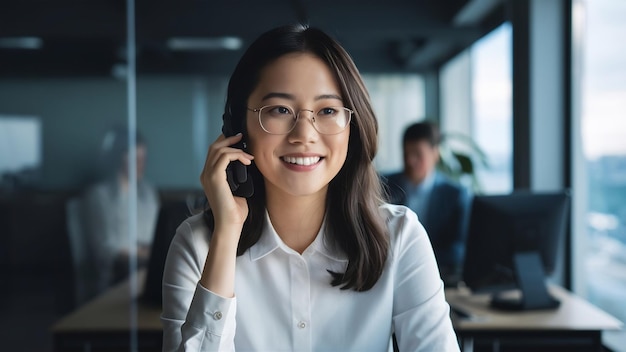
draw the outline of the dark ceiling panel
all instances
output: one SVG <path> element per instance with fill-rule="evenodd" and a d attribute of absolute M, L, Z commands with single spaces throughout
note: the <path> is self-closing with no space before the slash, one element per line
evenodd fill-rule
<path fill-rule="evenodd" d="M 243 50 L 229 51 L 174 52 L 167 47 L 167 40 L 172 37 L 207 37 L 234 36 L 242 38 L 244 48 L 263 31 L 278 25 L 302 21 L 325 30 L 338 39 L 352 55 L 362 71 L 377 72 L 401 72 L 427 70 L 437 66 L 445 59 L 469 45 L 493 28 L 493 22 L 504 22 L 504 0 L 448 0 L 444 1 L 422 0 L 404 1 L 356 0 L 240 0 L 224 1 L 202 0 L 169 1 L 163 0 L 136 0 L 137 71 L 141 74 L 197 74 L 214 73 L 229 74 Z M 126 3 L 122 0 L 60 0 L 54 1 L 32 0 L 14 0 L 0 5 L 0 38 L 27 36 L 43 38 L 43 47 L 39 50 L 0 48 L 0 76 L 64 75 L 71 71 L 75 75 L 108 75 L 114 65 L 124 63 L 126 27 Z M 474 1 L 491 2 L 497 5 L 488 13 L 474 19 L 471 25 L 454 25 L 455 16 Z"/>

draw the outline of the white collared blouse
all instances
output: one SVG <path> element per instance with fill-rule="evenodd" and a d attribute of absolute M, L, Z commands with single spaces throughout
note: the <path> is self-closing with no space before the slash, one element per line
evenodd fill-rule
<path fill-rule="evenodd" d="M 391 351 L 391 336 L 394 331 L 401 351 L 459 351 L 449 315 L 449 307 L 445 300 L 444 291 L 431 245 L 424 229 L 414 212 L 403 206 L 388 204 L 380 207 L 380 213 L 386 220 L 390 236 L 390 252 L 383 274 L 373 288 L 362 293 L 330 286 L 331 276 L 327 271 L 344 272 L 348 261 L 344 253 L 325 240 L 324 225 L 314 241 L 301 255 L 284 244 L 273 228 L 267 215 L 261 239 L 241 256 L 236 258 L 235 298 L 221 297 L 202 287 L 199 282 L 209 248 L 209 231 L 201 215 L 194 215 L 180 225 L 170 247 L 163 277 L 163 303 L 164 351 Z"/>

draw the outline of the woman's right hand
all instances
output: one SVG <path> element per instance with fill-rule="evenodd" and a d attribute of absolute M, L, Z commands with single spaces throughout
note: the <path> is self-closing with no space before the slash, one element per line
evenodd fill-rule
<path fill-rule="evenodd" d="M 227 181 L 226 173 L 226 169 L 230 162 L 238 160 L 245 165 L 250 165 L 254 157 L 242 150 L 231 146 L 241 140 L 243 135 L 239 134 L 229 137 L 225 137 L 222 133 L 213 143 L 209 148 L 203 170 L 201 174 L 200 179 L 203 189 L 214 217 L 215 225 L 215 232 L 236 233 L 240 235 L 243 226 L 248 214 L 248 208 L 246 199 L 241 197 L 233 196 Z"/>
<path fill-rule="evenodd" d="M 243 226 L 248 214 L 247 199 L 234 196 L 227 181 L 226 170 L 229 163 L 237 160 L 246 165 L 250 165 L 254 157 L 240 149 L 231 146 L 241 140 L 242 134 L 225 138 L 224 134 L 219 136 L 209 148 L 207 156 L 200 180 L 206 196 L 214 218 L 214 227 L 206 260 L 202 275 L 200 279 L 200 284 L 207 289 L 216 294 L 225 297 L 234 297 L 234 289 L 236 258 L 236 253 Z"/>

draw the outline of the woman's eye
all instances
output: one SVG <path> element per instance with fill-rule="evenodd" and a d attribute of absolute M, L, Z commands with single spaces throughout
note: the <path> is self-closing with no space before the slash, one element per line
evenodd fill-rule
<path fill-rule="evenodd" d="M 334 108 L 328 107 L 320 110 L 318 115 L 323 116 L 331 116 L 336 114 L 337 112 L 338 111 Z"/>
<path fill-rule="evenodd" d="M 278 113 L 283 114 L 290 114 L 290 109 L 286 108 L 288 107 L 279 106 L 281 107 L 277 107 L 277 109 Z"/>
<path fill-rule="evenodd" d="M 288 107 L 282 106 L 273 106 L 275 107 L 271 107 L 268 109 L 268 113 L 272 116 L 292 115 L 291 111 Z"/>

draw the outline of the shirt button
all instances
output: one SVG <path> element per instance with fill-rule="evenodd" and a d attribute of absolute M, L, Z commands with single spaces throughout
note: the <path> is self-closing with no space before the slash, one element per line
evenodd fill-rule
<path fill-rule="evenodd" d="M 223 315 L 221 311 L 217 311 L 213 314 L 213 318 L 216 320 L 218 320 L 222 319 Z"/>
<path fill-rule="evenodd" d="M 299 327 L 297 328 L 304 329 L 306 326 L 306 322 L 302 321 L 300 321 L 297 326 Z"/>

